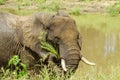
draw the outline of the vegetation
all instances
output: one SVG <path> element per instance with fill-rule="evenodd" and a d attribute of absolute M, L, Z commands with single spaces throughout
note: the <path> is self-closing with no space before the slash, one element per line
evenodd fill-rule
<path fill-rule="evenodd" d="M 13 79 L 11 78 L 17 79 L 22 77 L 26 75 L 27 75 L 27 70 L 26 65 L 20 62 L 21 61 L 17 55 L 14 55 L 9 61 L 7 66 L 4 70 L 3 68 L 3 75 L 1 79 L 5 79 L 9 78 Z M 12 71 L 12 69 L 13 69 L 13 70 Z"/>
<path fill-rule="evenodd" d="M 107 12 L 112 16 L 116 16 L 116 15 L 120 14 L 120 2 L 118 3 L 117 3 L 114 5 L 110 6 L 107 8 Z"/>
<path fill-rule="evenodd" d="M 41 32 L 40 38 L 39 38 L 41 42 L 41 46 L 40 44 L 41 48 L 42 48 L 50 52 L 50 53 L 55 55 L 57 59 L 59 56 L 58 51 L 56 51 L 54 47 L 49 43 L 46 41 L 45 37 L 46 33 L 44 31 L 42 34 Z"/>
<path fill-rule="evenodd" d="M 22 80 L 20 79 L 27 80 L 31 79 L 36 80 L 64 80 L 68 79 L 70 75 L 66 75 L 66 77 L 63 73 L 59 72 L 59 71 L 55 65 L 53 68 L 48 67 L 50 66 L 48 65 L 49 66 L 44 66 L 44 67 L 40 72 L 39 74 L 30 75 L 30 73 L 26 72 L 26 69 L 24 65 L 23 67 L 24 69 L 19 72 L 18 69 L 20 70 L 21 69 L 17 67 L 20 67 L 16 64 L 20 63 L 18 64 L 22 64 L 19 61 L 21 60 L 17 57 L 19 56 L 14 56 L 9 62 L 10 65 L 15 65 L 13 66 L 17 65 L 13 71 L 10 71 L 10 68 L 5 69 L 5 71 L 3 68 L 3 75 L 1 75 L 0 79 L 3 80 Z M 119 80 L 120 78 L 120 73 L 119 75 L 120 69 L 120 64 L 114 65 L 114 64 L 112 65 L 107 63 L 110 63 L 110 59 L 109 62 L 106 58 L 105 61 L 107 62 L 103 62 L 107 64 L 104 65 L 93 67 L 88 66 L 82 63 L 80 64 L 82 65 L 81 68 L 80 67 L 74 75 L 71 75 L 70 79 L 73 80 Z M 101 63 L 103 61 L 102 59 Z"/>
<path fill-rule="evenodd" d="M 44 64 L 43 67 L 39 72 L 38 70 L 39 74 L 36 73 L 36 75 L 34 70 L 34 72 L 30 72 L 28 73 L 27 69 L 25 64 L 23 64 L 17 55 L 14 55 L 10 60 L 8 63 L 7 67 L 5 68 L 6 69 L 2 68 L 2 74 L 0 74 L 0 80 L 14 80 L 12 79 L 16 80 L 20 80 L 23 79 L 27 80 L 31 79 L 36 80 L 40 79 L 41 80 L 57 80 L 55 79 L 60 80 L 62 80 L 67 79 L 70 75 L 63 76 L 64 74 L 65 73 L 60 73 L 60 70 L 56 67 L 58 66 L 54 66 L 50 67 L 52 65 L 50 64 L 46 66 Z M 34 78 L 33 76 L 34 74 Z"/>
<path fill-rule="evenodd" d="M 119 27 L 120 23 L 119 20 L 120 16 L 115 16 L 113 17 L 108 15 L 94 14 L 81 14 L 83 15 L 76 16 L 72 16 L 75 20 L 78 27 L 78 29 L 85 28 L 91 28 L 99 30 L 97 31 L 106 32 L 118 32 L 119 31 Z"/>
<path fill-rule="evenodd" d="M 61 7 L 61 5 L 59 1 L 53 0 L 51 2 L 47 3 L 44 2 L 37 5 L 38 9 L 38 10 L 45 11 L 58 11 Z"/>
<path fill-rule="evenodd" d="M 72 15 L 80 16 L 79 15 L 81 14 L 80 9 L 79 7 L 75 7 L 77 8 L 72 8 L 69 13 Z"/>
<path fill-rule="evenodd" d="M 6 4 L 4 3 L 8 0 L 0 0 L 0 5 Z"/>

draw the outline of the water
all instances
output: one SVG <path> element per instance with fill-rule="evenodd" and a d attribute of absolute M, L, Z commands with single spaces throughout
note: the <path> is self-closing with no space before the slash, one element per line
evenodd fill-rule
<path fill-rule="evenodd" d="M 116 49 L 116 35 L 113 33 L 106 33 L 105 36 L 105 43 L 104 47 L 105 49 L 104 56 L 105 56 L 111 53 L 114 53 Z"/>
<path fill-rule="evenodd" d="M 82 37 L 82 52 L 85 54 L 100 54 L 105 57 L 109 55 L 114 54 L 114 55 L 119 53 L 120 49 L 120 41 L 119 43 L 120 39 L 120 32 L 103 32 L 99 30 L 92 28 L 80 28 L 80 30 Z"/>

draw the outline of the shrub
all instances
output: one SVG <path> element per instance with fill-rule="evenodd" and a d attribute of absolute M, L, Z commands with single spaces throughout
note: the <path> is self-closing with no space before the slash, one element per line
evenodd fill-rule
<path fill-rule="evenodd" d="M 119 14 L 120 12 L 120 2 L 118 3 L 117 3 L 114 5 L 110 6 L 107 8 L 107 12 L 112 16 L 115 16 Z"/>
<path fill-rule="evenodd" d="M 80 9 L 79 7 L 75 7 L 77 8 L 72 8 L 69 13 L 73 15 L 76 15 L 77 16 L 81 14 Z"/>
<path fill-rule="evenodd" d="M 52 11 L 58 11 L 61 7 L 61 5 L 59 1 L 52 0 L 51 2 L 47 3 L 41 2 L 43 3 L 41 3 L 37 6 L 39 10 L 43 10 Z"/>
<path fill-rule="evenodd" d="M 0 5 L 6 4 L 4 3 L 8 0 L 0 0 Z"/>
<path fill-rule="evenodd" d="M 14 55 L 9 61 L 7 66 L 5 70 L 3 72 L 3 77 L 1 78 L 5 79 L 7 77 L 14 77 L 16 79 L 21 77 L 27 74 L 27 69 L 25 64 L 23 64 L 17 55 Z M 14 70 L 11 69 L 14 68 Z"/>

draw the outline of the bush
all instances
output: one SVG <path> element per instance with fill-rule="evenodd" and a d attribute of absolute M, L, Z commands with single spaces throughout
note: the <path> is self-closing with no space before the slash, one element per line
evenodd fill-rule
<path fill-rule="evenodd" d="M 118 3 L 117 3 L 114 5 L 110 6 L 107 8 L 107 12 L 112 16 L 115 16 L 119 14 L 120 12 L 120 2 Z"/>
<path fill-rule="evenodd" d="M 25 64 L 21 63 L 21 61 L 17 55 L 14 55 L 9 61 L 7 66 L 6 69 L 3 70 L 3 75 L 2 79 L 4 79 L 8 77 L 12 77 L 16 79 L 19 78 L 20 78 L 25 75 L 27 74 L 27 69 Z M 12 70 L 13 69 L 15 70 Z"/>
<path fill-rule="evenodd" d="M 8 0 L 0 0 L 0 5 L 6 4 L 4 3 Z"/>
<path fill-rule="evenodd" d="M 59 1 L 52 0 L 50 3 L 45 3 L 43 2 L 38 5 L 38 9 L 41 10 L 54 11 L 58 11 L 61 7 L 61 5 Z"/>
<path fill-rule="evenodd" d="M 69 13 L 73 15 L 76 15 L 77 16 L 81 14 L 80 9 L 81 8 L 77 7 L 72 9 L 71 9 Z"/>

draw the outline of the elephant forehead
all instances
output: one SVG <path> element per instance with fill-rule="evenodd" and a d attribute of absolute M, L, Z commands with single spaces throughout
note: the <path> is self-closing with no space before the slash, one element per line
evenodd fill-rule
<path fill-rule="evenodd" d="M 67 29 L 68 30 L 64 30 L 62 33 L 61 31 L 61 38 L 64 39 L 76 39 L 77 37 L 77 31 L 73 30 L 71 30 Z"/>

